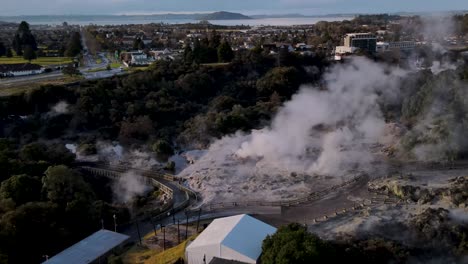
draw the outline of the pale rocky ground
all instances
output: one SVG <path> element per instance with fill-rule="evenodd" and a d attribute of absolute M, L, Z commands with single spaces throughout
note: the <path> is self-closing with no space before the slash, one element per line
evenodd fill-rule
<path fill-rule="evenodd" d="M 356 176 L 351 174 L 347 177 L 338 177 L 318 175 L 309 175 L 299 173 L 282 168 L 276 168 L 270 164 L 266 164 L 260 159 L 241 159 L 235 155 L 235 149 L 227 152 L 225 147 L 215 148 L 211 147 L 210 151 L 191 151 L 183 154 L 192 164 L 176 175 L 187 180 L 186 184 L 193 189 L 202 195 L 204 203 L 236 202 L 249 201 L 286 201 L 304 197 L 314 191 L 319 191 L 335 185 L 337 185 Z"/>
<path fill-rule="evenodd" d="M 468 209 L 464 203 L 456 204 L 453 203 L 450 196 L 454 193 L 454 188 L 461 186 L 454 180 L 464 178 L 468 175 L 468 170 L 464 169 L 462 170 L 445 170 L 441 171 L 433 170 L 417 171 L 403 175 L 403 177 L 397 176 L 385 179 L 380 179 L 372 181 L 368 184 L 369 189 L 380 190 L 380 196 L 388 192 L 388 196 L 396 198 L 401 195 L 402 204 L 387 204 L 379 203 L 365 206 L 364 208 L 357 210 L 350 210 L 346 213 L 341 214 L 324 219 L 310 225 L 309 229 L 323 237 L 331 239 L 341 236 L 356 236 L 375 233 L 391 239 L 404 241 L 404 235 L 397 230 L 382 230 L 380 227 L 397 223 L 407 223 L 415 219 L 429 208 L 436 209 L 443 208 L 449 212 L 449 218 L 455 223 L 462 225 L 468 225 Z M 422 190 L 426 190 L 431 194 L 430 199 L 426 198 Z M 383 190 L 390 190 L 386 192 Z"/>

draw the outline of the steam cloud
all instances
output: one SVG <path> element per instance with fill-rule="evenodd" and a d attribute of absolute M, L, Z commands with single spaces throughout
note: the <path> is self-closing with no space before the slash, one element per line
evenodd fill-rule
<path fill-rule="evenodd" d="M 115 201 L 116 200 L 119 202 L 126 203 L 138 195 L 142 195 L 151 189 L 144 183 L 144 178 L 132 171 L 129 171 L 120 176 L 115 183 L 113 187 Z"/>
<path fill-rule="evenodd" d="M 394 70 L 388 74 L 383 67 L 362 58 L 356 58 L 349 65 L 336 67 L 324 77 L 328 85 L 328 90 L 322 91 L 305 87 L 289 102 L 285 104 L 273 121 L 271 127 L 258 131 L 253 131 L 249 140 L 243 144 L 236 154 L 243 158 L 263 158 L 269 163 L 311 174 L 339 174 L 348 169 L 368 165 L 373 161 L 374 155 L 369 152 L 369 146 L 378 142 L 383 135 L 385 121 L 378 105 L 379 96 L 386 97 L 385 100 L 394 100 L 398 97 L 397 88 L 402 72 Z"/>
<path fill-rule="evenodd" d="M 47 116 L 55 116 L 63 114 L 67 114 L 69 111 L 69 105 L 68 103 L 64 101 L 60 101 L 52 107 L 50 111 L 47 114 Z"/>
<path fill-rule="evenodd" d="M 226 137 L 212 144 L 208 152 L 179 175 L 191 179 L 192 187 L 201 191 L 211 199 L 215 199 L 216 195 L 234 195 L 240 190 L 228 190 L 228 194 L 219 191 L 222 185 L 231 186 L 238 184 L 248 184 L 241 187 L 256 193 L 256 197 L 265 197 L 272 198 L 276 192 L 282 199 L 287 192 L 299 194 L 319 185 L 318 181 L 311 181 L 312 175 L 331 175 L 327 182 L 331 184 L 350 176 L 352 170 L 369 168 L 377 156 L 372 147 L 384 139 L 386 124 L 378 104 L 380 101 L 393 102 L 399 100 L 399 81 L 406 73 L 396 69 L 388 69 L 384 66 L 370 61 L 364 58 L 353 58 L 349 64 L 335 66 L 323 77 L 327 84 L 327 90 L 304 86 L 297 95 L 284 105 L 272 122 L 271 126 L 260 130 L 255 130 L 247 135 L 240 133 Z M 288 174 L 300 174 L 292 180 Z M 286 190 L 285 181 L 290 189 Z"/>

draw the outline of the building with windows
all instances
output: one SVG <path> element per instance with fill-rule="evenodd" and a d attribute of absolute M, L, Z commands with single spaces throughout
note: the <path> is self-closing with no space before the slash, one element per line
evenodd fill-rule
<path fill-rule="evenodd" d="M 372 54 L 376 52 L 377 40 L 376 36 L 370 33 L 349 33 L 345 35 L 344 40 L 344 46 L 347 47 L 352 47 L 357 48 L 363 51 L 366 51 Z"/>
<path fill-rule="evenodd" d="M 41 66 L 36 64 L 24 63 L 21 63 L 17 64 L 0 64 L 0 77 L 14 77 L 21 76 L 34 75 L 44 73 L 45 69 L 45 68 Z"/>
<path fill-rule="evenodd" d="M 124 52 L 121 54 L 122 62 L 124 65 L 128 67 L 133 66 L 146 66 L 151 64 L 156 61 L 153 57 L 149 56 L 145 53 L 142 51 L 136 51 L 132 52 Z"/>
<path fill-rule="evenodd" d="M 378 42 L 377 45 L 377 52 L 380 53 L 389 51 L 393 51 L 408 52 L 412 51 L 417 47 L 417 43 L 413 41 L 402 41 L 398 42 Z"/>
<path fill-rule="evenodd" d="M 375 54 L 377 50 L 377 40 L 376 36 L 370 33 L 347 33 L 344 38 L 344 45 L 335 47 L 335 55 L 334 60 L 340 60 L 347 56 L 356 52 L 361 51 L 367 52 L 370 54 Z"/>

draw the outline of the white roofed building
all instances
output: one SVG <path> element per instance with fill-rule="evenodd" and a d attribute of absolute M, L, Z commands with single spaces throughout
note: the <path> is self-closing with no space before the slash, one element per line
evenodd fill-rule
<path fill-rule="evenodd" d="M 272 235 L 276 232 L 275 228 L 248 215 L 243 214 L 235 216 L 216 219 L 186 248 L 186 258 L 189 264 L 204 264 L 209 263 L 214 257 L 222 259 L 232 260 L 247 263 L 256 263 L 260 255 L 263 241 L 268 235 Z"/>

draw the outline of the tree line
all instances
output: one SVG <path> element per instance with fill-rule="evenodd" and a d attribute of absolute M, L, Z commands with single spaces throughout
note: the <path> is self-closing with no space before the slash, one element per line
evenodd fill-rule
<path fill-rule="evenodd" d="M 32 32 L 29 25 L 26 21 L 22 21 L 19 25 L 17 30 L 12 40 L 10 41 L 4 41 L 0 40 L 0 57 L 4 56 L 9 57 L 13 57 L 13 50 L 17 56 L 22 56 L 26 60 L 30 62 L 38 57 L 39 54 L 38 45 L 36 38 Z M 72 32 L 69 40 L 67 44 L 64 51 L 64 56 L 70 57 L 74 57 L 80 54 L 83 48 L 81 42 L 81 37 L 79 32 Z"/>

